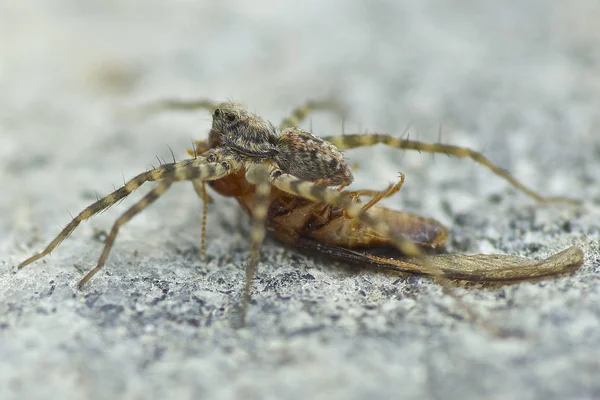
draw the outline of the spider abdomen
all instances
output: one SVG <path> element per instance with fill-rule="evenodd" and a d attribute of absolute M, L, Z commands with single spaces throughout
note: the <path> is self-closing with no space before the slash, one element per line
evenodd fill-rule
<path fill-rule="evenodd" d="M 277 143 L 277 152 L 275 159 L 283 171 L 303 180 L 322 183 L 330 186 L 349 185 L 353 180 L 351 168 L 341 152 L 334 145 L 299 128 L 295 127 L 284 130 Z"/>

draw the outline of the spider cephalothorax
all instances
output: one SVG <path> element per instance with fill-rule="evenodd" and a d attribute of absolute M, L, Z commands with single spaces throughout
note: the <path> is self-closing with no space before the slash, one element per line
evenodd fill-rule
<path fill-rule="evenodd" d="M 340 151 L 330 143 L 298 127 L 289 127 L 280 132 L 272 123 L 259 116 L 244 109 L 242 105 L 232 102 L 225 102 L 218 105 L 213 114 L 213 120 L 209 143 L 213 148 L 233 151 L 240 155 L 256 161 L 270 162 L 273 168 L 307 181 L 316 182 L 330 186 L 348 185 L 352 183 L 353 179 L 351 168 Z"/>
<path fill-rule="evenodd" d="M 213 135 L 218 135 L 220 145 L 238 152 L 249 157 L 272 158 L 276 155 L 277 149 L 276 149 L 279 133 L 274 125 L 270 122 L 248 111 L 239 104 L 232 102 L 225 102 L 218 105 L 213 114 L 213 121 L 211 131 Z"/>

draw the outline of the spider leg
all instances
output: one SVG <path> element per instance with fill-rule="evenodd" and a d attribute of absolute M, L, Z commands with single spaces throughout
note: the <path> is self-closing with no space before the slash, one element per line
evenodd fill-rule
<path fill-rule="evenodd" d="M 98 261 L 96 266 L 85 275 L 80 281 L 77 286 L 80 289 L 99 271 L 104 264 L 109 254 L 117 234 L 120 227 L 128 221 L 134 216 L 140 212 L 153 202 L 165 192 L 171 185 L 175 181 L 171 178 L 159 182 L 161 183 L 147 194 L 139 201 L 131 207 L 117 219 L 112 228 L 109 235 L 106 240 L 104 248 Z"/>
<path fill-rule="evenodd" d="M 212 113 L 217 107 L 217 104 L 211 101 L 204 99 L 189 100 L 171 99 L 164 99 L 148 103 L 139 108 L 136 112 L 136 115 L 140 117 L 147 117 L 165 111 L 186 111 L 207 110 Z"/>
<path fill-rule="evenodd" d="M 539 202 L 565 202 L 579 204 L 581 201 L 565 197 L 544 197 L 520 182 L 507 171 L 494 164 L 490 160 L 480 153 L 465 147 L 441 144 L 442 143 L 427 143 L 394 137 L 390 135 L 373 133 L 374 134 L 350 134 L 339 136 L 329 136 L 323 138 L 337 147 L 341 150 L 374 145 L 380 143 L 385 144 L 391 147 L 400 149 L 415 150 L 428 153 L 442 153 L 460 158 L 470 158 L 476 162 L 492 171 L 493 173 L 507 181 L 513 186 L 534 199 Z"/>
<path fill-rule="evenodd" d="M 249 259 L 246 270 L 246 281 L 242 300 L 241 317 L 241 326 L 245 326 L 245 321 L 246 313 L 249 302 L 252 283 L 260 254 L 260 250 L 266 234 L 265 222 L 266 222 L 269 204 L 269 198 L 271 190 L 271 185 L 269 181 L 269 172 L 265 164 L 255 164 L 250 166 L 247 170 L 246 179 L 255 185 L 255 197 L 253 207 L 251 211 L 253 221 L 251 235 L 251 242 Z"/>
<path fill-rule="evenodd" d="M 50 253 L 67 237 L 72 233 L 81 222 L 104 210 L 129 195 L 147 181 L 157 181 L 174 174 L 180 174 L 190 168 L 198 168 L 203 169 L 208 168 L 216 171 L 220 168 L 225 168 L 220 164 L 206 164 L 206 158 L 199 158 L 190 160 L 184 160 L 177 163 L 165 164 L 155 169 L 140 174 L 128 181 L 120 188 L 114 191 L 105 197 L 98 200 L 83 210 L 74 218 L 63 229 L 47 246 L 43 251 L 27 259 L 18 265 L 18 270 L 42 258 Z"/>
<path fill-rule="evenodd" d="M 364 189 L 352 191 L 341 191 L 343 185 L 335 190 L 347 196 L 356 202 L 360 202 L 360 197 L 366 196 L 370 196 L 371 198 L 368 202 L 363 204 L 362 211 L 366 211 L 383 199 L 391 196 L 398 192 L 402 186 L 405 180 L 405 176 L 403 173 L 399 173 L 399 180 L 397 183 L 388 185 L 386 189 L 380 191 L 376 190 Z M 324 204 L 319 212 L 315 212 L 315 217 L 322 219 L 324 223 L 327 220 L 327 214 L 332 210 L 332 205 Z M 313 183 L 322 184 L 322 182 L 316 181 Z"/>
<path fill-rule="evenodd" d="M 42 258 L 50 253 L 66 238 L 72 233 L 81 222 L 106 209 L 124 198 L 141 186 L 144 182 L 155 180 L 155 176 L 160 174 L 158 173 L 169 165 L 164 165 L 155 170 L 142 173 L 125 183 L 125 185 L 106 196 L 98 200 L 83 210 L 65 226 L 61 232 L 48 245 L 43 251 L 27 259 L 18 265 L 18 270 Z"/>
<path fill-rule="evenodd" d="M 310 100 L 295 108 L 290 115 L 283 119 L 279 126 L 280 131 L 288 128 L 298 126 L 308 115 L 314 111 L 331 111 L 342 118 L 345 116 L 345 111 L 339 103 L 333 99 L 324 99 L 320 100 Z"/>
<path fill-rule="evenodd" d="M 206 191 L 206 186 L 204 181 L 200 180 L 194 180 L 192 181 L 194 189 L 198 196 L 202 199 L 203 203 L 201 230 L 200 257 L 203 258 L 205 254 L 206 232 L 206 222 L 207 218 L 208 204 L 213 202 L 212 198 Z M 188 149 L 188 153 L 195 158 L 209 150 L 208 143 L 205 141 L 195 141 L 197 142 L 192 142 L 194 147 L 192 151 Z"/>
<path fill-rule="evenodd" d="M 105 242 L 105 245 L 96 266 L 91 270 L 84 277 L 78 284 L 79 289 L 100 270 L 104 264 L 109 254 L 117 235 L 119 228 L 165 193 L 174 182 L 185 180 L 212 180 L 219 179 L 229 174 L 232 170 L 230 163 L 224 162 L 220 163 L 209 163 L 197 165 L 192 164 L 185 167 L 177 169 L 168 176 L 163 179 L 158 185 L 117 219 L 114 224 Z"/>
<path fill-rule="evenodd" d="M 399 180 L 396 184 L 391 184 L 385 189 L 380 191 L 372 190 L 362 190 L 343 192 L 352 198 L 356 200 L 360 197 L 365 196 L 370 196 L 372 197 L 370 201 L 363 205 L 362 211 L 366 211 L 384 198 L 390 197 L 396 193 L 400 190 L 405 180 L 405 176 L 403 173 L 399 173 Z"/>
<path fill-rule="evenodd" d="M 201 230 L 201 235 L 200 254 L 203 258 L 205 254 L 206 232 L 206 224 L 207 218 L 208 204 L 213 201 L 206 191 L 205 182 L 206 181 L 198 180 L 197 179 L 192 181 L 193 186 L 198 196 L 202 199 L 203 203 L 202 215 Z"/>

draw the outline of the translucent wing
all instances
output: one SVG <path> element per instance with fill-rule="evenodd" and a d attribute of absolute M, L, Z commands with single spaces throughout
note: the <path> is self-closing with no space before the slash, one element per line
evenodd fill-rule
<path fill-rule="evenodd" d="M 539 278 L 569 273 L 575 271 L 582 265 L 584 258 L 583 250 L 576 246 L 572 246 L 545 259 L 537 260 L 511 255 L 497 255 L 477 254 L 473 255 L 453 254 L 437 254 L 429 256 L 430 263 L 435 267 L 440 268 L 448 278 L 480 282 L 507 282 Z M 294 245 L 300 249 L 318 253 L 334 259 L 355 264 L 374 266 L 380 268 L 409 273 L 426 274 L 418 260 L 406 258 L 382 256 L 368 250 L 352 250 L 320 243 L 309 239 L 301 238 Z"/>

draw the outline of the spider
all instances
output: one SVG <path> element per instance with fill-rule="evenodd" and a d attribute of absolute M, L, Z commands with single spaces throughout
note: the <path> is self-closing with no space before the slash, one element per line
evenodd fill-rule
<path fill-rule="evenodd" d="M 443 269 L 433 265 L 420 247 L 403 232 L 393 229 L 385 219 L 367 211 L 369 207 L 341 190 L 353 182 L 352 169 L 340 150 L 382 143 L 401 149 L 412 149 L 433 153 L 444 153 L 460 157 L 470 157 L 538 201 L 573 201 L 562 197 L 544 198 L 525 186 L 477 152 L 464 148 L 440 144 L 427 144 L 380 134 L 362 134 L 326 137 L 320 138 L 297 126 L 311 111 L 332 108 L 330 101 L 313 101 L 299 107 L 277 127 L 269 121 L 251 112 L 236 102 L 214 103 L 202 100 L 195 102 L 165 101 L 148 108 L 149 112 L 164 109 L 207 109 L 212 111 L 212 125 L 206 147 L 193 153 L 193 158 L 161 165 L 153 170 L 141 173 L 107 196 L 98 200 L 79 213 L 48 245 L 43 251 L 18 264 L 18 270 L 49 254 L 83 221 L 123 199 L 146 182 L 158 182 L 156 186 L 115 221 L 96 265 L 78 283 L 79 290 L 102 268 L 106 261 L 120 228 L 162 195 L 177 181 L 191 181 L 206 205 L 209 199 L 205 189 L 205 182 L 217 182 L 227 177 L 237 175 L 254 187 L 250 214 L 253 218 L 249 259 L 246 269 L 246 281 L 243 294 L 241 320 L 243 325 L 260 248 L 264 240 L 272 190 L 331 207 L 340 207 L 346 218 L 355 219 L 386 239 L 406 256 L 418 259 L 423 273 L 444 277 Z M 204 247 L 205 213 L 203 215 L 202 249 Z"/>

